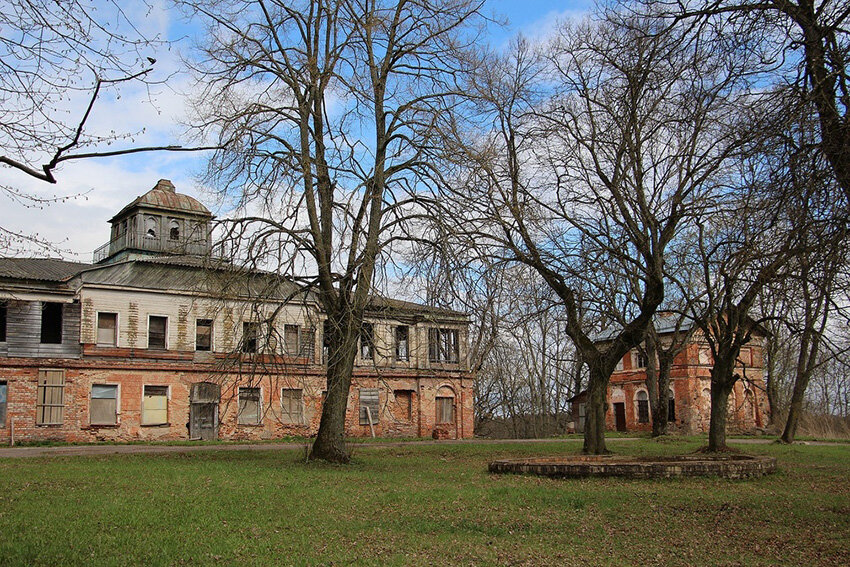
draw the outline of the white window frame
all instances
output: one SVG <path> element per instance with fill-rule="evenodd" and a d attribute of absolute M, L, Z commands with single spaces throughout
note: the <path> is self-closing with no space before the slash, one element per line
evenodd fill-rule
<path fill-rule="evenodd" d="M 286 424 L 298 425 L 304 423 L 305 404 L 304 399 L 304 388 L 294 388 L 280 387 L 280 398 L 279 402 L 281 407 L 281 421 L 283 421 L 283 415 L 289 415 L 289 413 L 283 411 L 283 393 L 285 390 L 296 391 L 301 391 L 299 418 L 296 420 L 284 422 Z"/>
<path fill-rule="evenodd" d="M 140 425 L 146 427 L 155 427 L 170 424 L 170 407 L 172 390 L 171 385 L 163 384 L 156 384 L 142 383 L 142 396 L 140 402 Z M 166 411 L 166 422 L 157 424 L 153 424 L 145 423 L 144 418 L 144 404 L 145 388 L 149 386 L 154 387 L 166 387 L 166 400 L 167 404 Z"/>
<path fill-rule="evenodd" d="M 263 404 L 264 394 L 262 386 L 237 386 L 237 426 L 247 426 L 251 427 L 262 426 L 264 421 L 263 418 Z M 240 394 L 242 389 L 254 389 L 259 390 L 258 408 L 257 415 L 257 423 L 244 423 L 240 422 L 241 416 L 241 409 L 239 406 L 239 402 L 241 398 Z"/>
<path fill-rule="evenodd" d="M 116 311 L 96 311 L 95 322 L 95 344 L 98 346 L 112 346 L 119 347 L 120 339 L 120 313 Z M 98 342 L 99 322 L 99 316 L 102 314 L 115 314 L 115 340 L 113 345 L 102 344 Z"/>

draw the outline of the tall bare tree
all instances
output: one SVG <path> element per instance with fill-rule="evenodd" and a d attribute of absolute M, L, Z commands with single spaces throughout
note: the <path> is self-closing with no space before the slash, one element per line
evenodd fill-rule
<path fill-rule="evenodd" d="M 495 254 L 533 267 L 558 296 L 566 311 L 566 331 L 589 368 L 589 399 L 584 448 L 587 453 L 606 453 L 604 438 L 607 384 L 611 373 L 623 355 L 642 341 L 647 327 L 664 296 L 664 254 L 684 218 L 712 192 L 729 156 L 736 151 L 739 142 L 732 129 L 745 58 L 709 41 L 691 41 L 685 29 L 663 27 L 658 20 L 612 13 L 602 21 L 562 26 L 556 41 L 538 52 L 521 39 L 509 55 L 482 61 L 469 87 L 477 112 L 469 124 L 451 123 L 444 129 L 457 134 L 448 148 L 460 170 L 451 208 L 459 230 L 474 231 L 477 243 L 488 243 Z M 641 284 L 639 299 L 605 348 L 593 341 L 600 328 L 589 329 L 579 315 L 582 298 L 605 292 L 627 294 L 623 287 L 609 288 L 608 281 L 626 278 L 630 274 Z"/>
<path fill-rule="evenodd" d="M 455 57 L 473 38 L 480 0 L 402 0 L 397 2 L 365 0 L 235 0 L 185 3 L 192 14 L 203 17 L 209 28 L 197 68 L 207 84 L 197 104 L 197 124 L 201 135 L 212 136 L 227 149 L 217 152 L 209 163 L 207 179 L 237 201 L 245 213 L 234 220 L 250 252 L 270 251 L 290 269 L 316 274 L 308 279 L 327 318 L 325 341 L 328 345 L 327 394 L 312 457 L 343 463 L 350 458 L 344 442 L 347 402 L 364 309 L 372 293 L 375 274 L 399 242 L 411 236 L 405 232 L 407 221 L 418 214 L 419 184 L 438 175 L 424 155 L 432 143 L 429 127 L 440 104 L 453 93 L 450 77 L 455 68 Z"/>

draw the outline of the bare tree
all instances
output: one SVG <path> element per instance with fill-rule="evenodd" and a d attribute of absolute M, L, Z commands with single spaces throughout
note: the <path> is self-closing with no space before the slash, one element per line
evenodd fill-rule
<path fill-rule="evenodd" d="M 480 1 L 405 0 L 394 2 L 364 0 L 186 2 L 188 10 L 207 21 L 209 31 L 198 68 L 207 84 L 198 102 L 197 123 L 201 135 L 215 135 L 221 145 L 234 140 L 210 160 L 206 178 L 237 201 L 245 213 L 234 220 L 250 252 L 274 251 L 275 262 L 285 261 L 290 268 L 316 274 L 309 281 L 327 318 L 325 342 L 329 345 L 327 368 L 327 394 L 312 457 L 346 463 L 350 457 L 344 443 L 345 419 L 353 365 L 365 308 L 372 293 L 376 270 L 393 251 L 396 244 L 410 237 L 404 231 L 409 220 L 417 215 L 418 184 L 437 175 L 423 153 L 432 145 L 429 131 L 437 105 L 452 93 L 448 79 L 455 68 L 454 57 L 473 37 L 467 33 L 480 8 Z"/>
<path fill-rule="evenodd" d="M 137 27 L 139 16 L 133 9 L 150 10 L 151 6 L 141 4 L 130 7 L 120 2 L 108 0 L 98 5 L 80 0 L 53 2 L 45 0 L 11 0 L 0 12 L 0 129 L 0 164 L 38 180 L 53 184 L 57 183 L 57 171 L 64 162 L 154 151 L 194 151 L 207 148 L 186 148 L 177 145 L 141 146 L 132 141 L 141 132 L 127 131 L 118 126 L 106 133 L 90 129 L 91 118 L 105 97 L 120 97 L 121 86 L 132 85 L 148 88 L 166 79 L 153 77 L 156 51 L 168 45 L 163 38 L 149 36 Z M 0 227 L 0 247 L 8 251 L 16 245 L 48 251 L 54 249 L 54 244 L 38 236 L 8 227 Z M 9 199 L 26 207 L 40 207 L 70 199 L 73 195 L 40 196 L 26 191 L 4 179 L 0 189 Z"/>
<path fill-rule="evenodd" d="M 606 453 L 604 437 L 608 377 L 624 354 L 641 342 L 652 317 L 664 297 L 663 271 L 665 250 L 695 203 L 704 203 L 728 159 L 740 143 L 732 132 L 742 67 L 745 62 L 717 43 L 690 40 L 685 29 L 659 27 L 657 20 L 611 14 L 605 21 L 563 26 L 555 43 L 545 46 L 546 58 L 541 59 L 527 42 L 520 40 L 508 56 L 494 57 L 476 65 L 479 71 L 469 88 L 476 105 L 476 117 L 468 124 L 451 124 L 445 129 L 458 134 L 448 148 L 460 170 L 450 210 L 459 223 L 458 230 L 474 231 L 477 242 L 491 244 L 492 253 L 531 266 L 554 291 L 564 306 L 566 331 L 589 368 L 589 399 L 584 451 L 591 453 Z M 609 288 L 607 280 L 625 279 L 630 273 L 640 284 L 640 298 L 605 348 L 594 341 L 595 330 L 587 327 L 578 313 L 582 296 L 591 299 L 601 290 L 625 296 L 630 291 L 622 287 Z M 606 272 L 620 275 L 599 279 Z"/>

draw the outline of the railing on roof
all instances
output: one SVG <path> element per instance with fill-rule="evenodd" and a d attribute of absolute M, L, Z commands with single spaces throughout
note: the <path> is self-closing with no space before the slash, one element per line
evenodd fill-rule
<path fill-rule="evenodd" d="M 93 253 L 92 259 L 93 263 L 97 263 L 122 250 L 128 249 L 171 254 L 206 255 L 210 253 L 210 241 L 206 238 L 191 235 L 175 240 L 163 235 L 159 237 L 152 237 L 137 231 L 127 231 L 97 248 Z"/>

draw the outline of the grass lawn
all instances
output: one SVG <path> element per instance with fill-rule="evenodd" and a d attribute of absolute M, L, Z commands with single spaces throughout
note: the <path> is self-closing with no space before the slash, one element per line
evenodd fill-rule
<path fill-rule="evenodd" d="M 303 453 L 291 451 L 242 451 L 0 460 L 4 488 L 0 494 L 0 564 L 33 565 L 357 564 L 394 565 L 750 565 L 769 564 L 850 565 L 850 446 L 739 446 L 747 452 L 772 454 L 780 460 L 778 474 L 748 482 L 712 478 L 647 481 L 601 479 L 552 480 L 533 477 L 488 475 L 486 465 L 493 458 L 577 452 L 578 443 L 529 445 L 446 445 L 387 448 L 357 446 L 353 463 L 345 467 L 303 462 Z M 617 453 L 662 454 L 689 452 L 698 447 L 695 440 L 612 442 L 608 446 Z"/>

